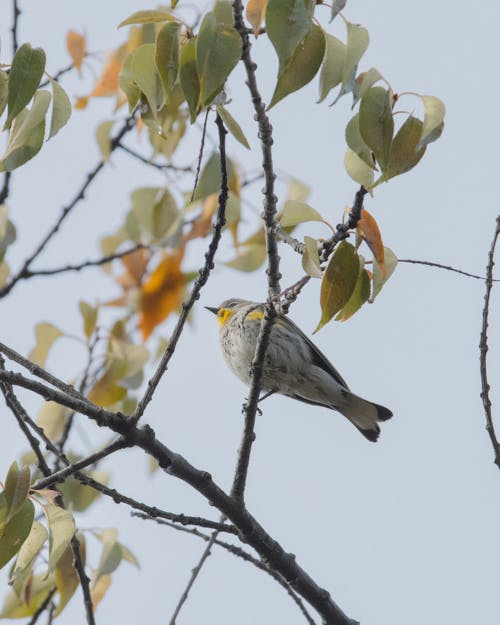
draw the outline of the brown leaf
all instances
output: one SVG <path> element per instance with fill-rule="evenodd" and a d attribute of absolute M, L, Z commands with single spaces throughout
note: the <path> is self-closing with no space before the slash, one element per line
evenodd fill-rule
<path fill-rule="evenodd" d="M 83 60 L 87 52 L 87 48 L 86 37 L 73 30 L 67 32 L 66 41 L 66 47 L 73 61 L 74 66 L 77 70 L 79 75 L 81 76 L 81 68 Z"/>
<path fill-rule="evenodd" d="M 261 25 L 263 21 L 267 6 L 269 0 L 249 0 L 247 4 L 246 15 L 248 20 L 252 26 L 253 31 L 256 37 L 258 36 Z"/>
<path fill-rule="evenodd" d="M 357 225 L 357 230 L 359 235 L 368 245 L 381 269 L 383 278 L 385 279 L 387 272 L 385 262 L 384 246 L 382 240 L 381 234 L 377 223 L 371 214 L 365 209 L 363 209 L 362 216 Z"/>
<path fill-rule="evenodd" d="M 172 312 L 177 310 L 181 302 L 185 283 L 184 276 L 180 268 L 184 252 L 183 248 L 175 253 L 165 254 L 156 268 L 143 285 L 141 290 L 140 319 L 139 324 L 144 342 L 154 329 L 158 325 Z"/>
<path fill-rule="evenodd" d="M 186 234 L 185 239 L 186 242 L 195 238 L 204 238 L 208 233 L 211 227 L 212 222 L 212 218 L 218 206 L 218 194 L 215 193 L 208 196 L 204 201 L 202 211 L 200 215 L 192 224 L 190 231 Z"/>
<path fill-rule="evenodd" d="M 132 287 L 139 286 L 146 270 L 150 255 L 148 250 L 144 249 L 141 249 L 122 257 L 121 261 L 125 268 L 125 272 L 118 280 L 125 290 Z"/>

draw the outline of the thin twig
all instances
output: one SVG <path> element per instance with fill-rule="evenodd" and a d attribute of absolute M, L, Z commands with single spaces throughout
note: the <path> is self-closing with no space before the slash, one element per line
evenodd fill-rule
<path fill-rule="evenodd" d="M 12 34 L 12 47 L 13 57 L 16 53 L 18 48 L 18 35 L 19 17 L 21 13 L 20 9 L 19 9 L 17 0 L 13 0 L 13 18 L 11 30 Z"/>
<path fill-rule="evenodd" d="M 481 280 L 486 280 L 487 277 L 474 274 L 446 265 L 439 263 L 428 261 L 419 260 L 411 259 L 398 259 L 398 263 L 403 263 L 423 265 L 442 269 L 460 274 L 469 277 Z M 494 279 L 492 278 L 491 282 L 500 282 L 500 279 Z"/>
<path fill-rule="evenodd" d="M 55 223 L 35 249 L 24 262 L 20 269 L 0 291 L 0 298 L 8 294 L 19 281 L 25 279 L 28 271 L 32 263 L 41 253 L 53 237 L 59 230 L 62 224 L 71 211 L 84 197 L 89 187 L 106 164 L 102 159 L 87 175 L 84 183 L 78 191 L 71 202 L 63 208 L 59 217 Z M 110 153 L 115 150 L 123 136 L 133 127 L 134 121 L 134 117 L 130 116 L 125 121 L 115 137 L 111 140 L 110 147 Z"/>
<path fill-rule="evenodd" d="M 494 462 L 500 470 L 500 446 L 495 431 L 492 413 L 492 405 L 489 394 L 490 387 L 488 382 L 487 373 L 487 362 L 488 340 L 487 334 L 490 297 L 492 288 L 493 278 L 494 257 L 497 240 L 500 234 L 500 214 L 496 220 L 496 227 L 490 249 L 488 255 L 488 262 L 486 270 L 486 292 L 484 298 L 484 305 L 482 317 L 482 327 L 479 347 L 480 351 L 480 373 L 482 390 L 481 395 L 486 418 L 486 428 L 492 444 L 494 452 Z"/>
<path fill-rule="evenodd" d="M 202 160 L 207 132 L 207 125 L 209 112 L 210 108 L 207 108 L 203 124 L 202 134 L 195 175 L 195 178 L 191 195 L 190 202 L 193 202 L 197 187 L 200 173 Z"/>
<path fill-rule="evenodd" d="M 118 147 L 126 153 L 138 160 L 146 165 L 151 166 L 159 170 L 170 170 L 180 172 L 192 172 L 193 168 L 190 166 L 178 166 L 171 164 L 166 163 L 164 164 L 155 162 L 146 158 L 139 153 L 133 150 L 122 143 L 118 143 Z"/>
<path fill-rule="evenodd" d="M 53 81 L 58 82 L 61 77 L 67 73 L 69 73 L 73 68 L 74 70 L 74 64 L 72 63 L 67 66 L 66 67 L 59 70 L 52 76 L 51 77 Z M 39 85 L 39 89 L 40 88 L 47 86 L 50 82 L 49 78 Z"/>
<path fill-rule="evenodd" d="M 93 606 L 90 589 L 90 580 L 86 573 L 81 553 L 80 543 L 76 535 L 73 535 L 71 542 L 71 546 L 73 554 L 74 566 L 78 576 L 82 590 L 87 623 L 89 625 L 95 625 L 95 619 Z"/>
<path fill-rule="evenodd" d="M 27 625 L 35 625 L 40 617 L 43 613 L 48 608 L 51 601 L 53 597 L 56 592 L 56 588 L 53 588 L 48 594 L 43 602 L 33 615 Z"/>
<path fill-rule="evenodd" d="M 138 244 L 130 248 L 121 252 L 113 253 L 95 260 L 89 260 L 78 264 L 62 266 L 58 268 L 34 270 L 27 270 L 24 275 L 25 279 L 33 277 L 44 276 L 51 276 L 63 273 L 72 272 L 78 272 L 89 267 L 98 267 L 113 261 L 113 260 L 120 259 L 142 249 L 148 249 L 148 246 L 143 244 Z"/>
<path fill-rule="evenodd" d="M 6 203 L 5 202 L 9 194 L 10 188 L 10 181 L 12 173 L 12 172 L 8 171 L 4 173 L 4 180 L 2 188 L 0 192 L 0 204 Z"/>
<path fill-rule="evenodd" d="M 303 602 L 284 579 L 275 571 L 271 569 L 263 562 L 236 545 L 216 539 L 213 543 L 239 558 L 250 563 L 260 570 L 264 571 L 269 575 L 283 587 L 295 602 L 310 625 L 315 625 L 315 622 L 307 610 Z M 154 520 L 159 524 L 167 526 L 179 531 L 188 533 L 201 539 L 206 542 L 210 541 L 212 537 L 194 528 L 188 528 L 180 526 L 168 521 L 158 520 Z M 140 513 L 133 512 L 132 516 L 146 520 L 150 520 L 148 516 Z"/>
<path fill-rule="evenodd" d="M 213 234 L 207 251 L 205 255 L 205 262 L 198 272 L 198 276 L 192 288 L 189 298 L 182 306 L 182 310 L 165 352 L 154 374 L 148 383 L 146 391 L 139 403 L 132 419 L 135 424 L 142 416 L 168 366 L 184 327 L 186 321 L 193 305 L 199 298 L 201 290 L 206 283 L 210 273 L 214 266 L 214 259 L 222 234 L 222 230 L 226 222 L 225 214 L 228 195 L 227 168 L 225 146 L 225 136 L 227 132 L 219 115 L 217 114 L 215 122 L 218 128 L 221 175 L 221 187 L 218 199 L 218 205 L 215 223 L 213 227 Z"/>

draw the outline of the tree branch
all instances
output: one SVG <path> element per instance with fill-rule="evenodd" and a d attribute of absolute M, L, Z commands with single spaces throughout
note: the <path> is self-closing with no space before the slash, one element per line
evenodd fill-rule
<path fill-rule="evenodd" d="M 123 151 L 141 162 L 146 165 L 151 166 L 159 170 L 170 170 L 178 172 L 192 172 L 193 168 L 190 166 L 178 166 L 167 163 L 157 163 L 146 158 L 139 153 L 126 146 L 121 142 L 117 145 Z"/>
<path fill-rule="evenodd" d="M 495 431 L 492 413 L 492 404 L 489 395 L 490 388 L 487 376 L 487 362 L 488 340 L 487 334 L 490 297 L 492 288 L 493 278 L 494 257 L 497 240 L 500 234 L 500 214 L 496 220 L 496 227 L 490 249 L 488 255 L 488 262 L 486 270 L 486 292 L 484 298 L 484 305 L 482 317 L 482 327 L 479 347 L 480 351 L 480 372 L 482 392 L 480 396 L 482 400 L 486 418 L 486 428 L 492 444 L 494 452 L 494 462 L 500 470 L 500 446 Z"/>
<path fill-rule="evenodd" d="M 18 47 L 18 33 L 19 19 L 21 12 L 18 6 L 17 0 L 13 0 L 13 18 L 11 30 L 12 36 L 12 51 L 14 56 L 17 51 Z"/>
<path fill-rule="evenodd" d="M 182 304 L 182 310 L 165 352 L 154 374 L 148 383 L 146 391 L 139 403 L 133 417 L 134 424 L 141 418 L 168 366 L 170 360 L 173 355 L 187 319 L 193 305 L 199 298 L 201 290 L 207 281 L 214 264 L 214 259 L 222 234 L 222 230 L 226 222 L 225 214 L 228 195 L 227 170 L 225 146 L 225 136 L 227 132 L 219 115 L 217 114 L 215 122 L 218 128 L 219 136 L 219 147 L 221 171 L 221 188 L 218 200 L 218 205 L 215 223 L 213 227 L 213 234 L 207 251 L 205 255 L 205 262 L 199 271 L 188 300 Z"/>
<path fill-rule="evenodd" d="M 5 202 L 9 194 L 10 188 L 10 181 L 12 173 L 12 172 L 8 171 L 4 173 L 4 180 L 2 188 L 0 192 L 0 204 L 6 203 Z"/>

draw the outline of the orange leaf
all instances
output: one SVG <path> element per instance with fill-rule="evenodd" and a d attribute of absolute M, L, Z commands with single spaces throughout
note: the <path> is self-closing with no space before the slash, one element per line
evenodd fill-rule
<path fill-rule="evenodd" d="M 385 260 L 384 247 L 380 231 L 377 222 L 369 212 L 365 209 L 363 209 L 361 218 L 358 223 L 357 228 L 358 233 L 368 245 L 373 254 L 375 259 L 379 265 L 384 279 L 386 278 L 387 272 L 385 264 Z"/>
<path fill-rule="evenodd" d="M 101 74 L 97 81 L 91 94 L 89 95 L 96 97 L 103 97 L 115 95 L 119 92 L 119 75 L 122 65 L 122 63 L 119 57 L 119 52 L 116 51 L 110 54 L 104 66 Z"/>
<path fill-rule="evenodd" d="M 246 16 L 248 20 L 252 26 L 253 31 L 256 37 L 258 36 L 261 25 L 267 8 L 268 0 L 249 0 L 247 4 Z"/>
<path fill-rule="evenodd" d="M 87 52 L 86 37 L 72 30 L 67 32 L 66 41 L 66 47 L 73 61 L 74 66 L 77 70 L 81 77 L 81 68 L 83 59 Z"/>
<path fill-rule="evenodd" d="M 218 206 L 218 194 L 214 193 L 207 197 L 204 202 L 202 211 L 200 215 L 193 223 L 191 229 L 187 234 L 184 241 L 188 241 L 195 238 L 204 238 L 210 230 L 212 222 L 212 218 Z"/>
<path fill-rule="evenodd" d="M 154 329 L 158 325 L 172 312 L 178 309 L 183 294 L 185 281 L 180 266 L 183 255 L 183 249 L 174 254 L 166 254 L 141 288 L 141 307 L 139 325 L 144 342 Z"/>
<path fill-rule="evenodd" d="M 85 96 L 81 96 L 83 97 L 78 97 L 75 103 L 74 108 L 78 110 L 82 110 L 86 108 L 88 104 L 89 97 Z"/>
<path fill-rule="evenodd" d="M 120 281 L 125 290 L 129 287 L 139 286 L 146 270 L 150 255 L 148 250 L 144 249 L 141 249 L 121 257 L 121 261 L 125 268 L 125 273 L 120 277 Z"/>

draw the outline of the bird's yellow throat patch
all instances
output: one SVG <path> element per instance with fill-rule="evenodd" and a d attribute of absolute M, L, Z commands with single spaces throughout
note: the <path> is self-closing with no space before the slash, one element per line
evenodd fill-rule
<path fill-rule="evenodd" d="M 217 313 L 217 318 L 220 326 L 224 326 L 232 316 L 234 314 L 234 310 L 230 308 L 220 308 Z M 264 312 L 261 310 L 253 310 L 246 315 L 246 320 L 262 320 L 264 317 Z"/>

